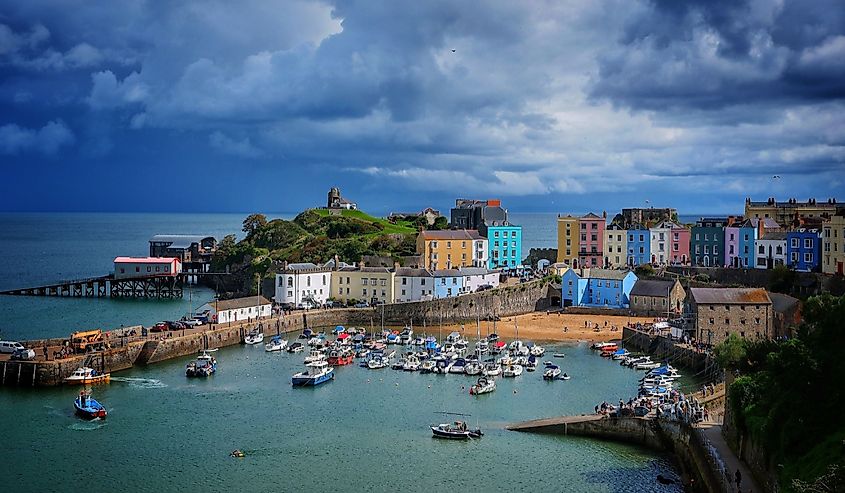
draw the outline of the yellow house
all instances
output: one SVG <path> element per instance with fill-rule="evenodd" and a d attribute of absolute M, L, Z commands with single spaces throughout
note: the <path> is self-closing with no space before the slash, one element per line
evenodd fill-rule
<path fill-rule="evenodd" d="M 574 261 L 578 259 L 579 249 L 579 219 L 570 215 L 563 217 L 559 215 L 557 221 L 557 231 L 558 243 L 557 250 L 557 263 L 565 263 L 571 266 Z"/>
<path fill-rule="evenodd" d="M 357 302 L 375 303 L 379 302 L 392 303 L 394 299 L 394 283 L 395 273 L 386 267 L 344 267 L 337 270 L 333 270 L 331 276 L 331 297 L 336 300 L 346 302 L 353 300 Z"/>
<path fill-rule="evenodd" d="M 424 268 L 429 270 L 452 269 L 462 267 L 487 267 L 488 240 L 480 235 L 477 230 L 437 230 L 435 231 L 421 231 L 417 239 L 417 253 L 422 255 Z"/>
<path fill-rule="evenodd" d="M 828 274 L 845 274 L 845 212 L 841 212 L 831 217 L 830 221 L 824 223 L 823 228 L 821 261 L 822 272 Z"/>

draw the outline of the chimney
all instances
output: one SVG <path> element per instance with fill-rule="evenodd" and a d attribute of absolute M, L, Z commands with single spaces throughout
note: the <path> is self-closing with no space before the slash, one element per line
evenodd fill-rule
<path fill-rule="evenodd" d="M 394 262 L 394 272 L 398 271 L 400 267 L 400 263 L 398 262 Z"/>
<path fill-rule="evenodd" d="M 757 234 L 758 240 L 762 238 L 765 231 L 764 223 L 764 219 L 762 218 L 758 220 L 758 230 Z"/>
<path fill-rule="evenodd" d="M 606 219 L 607 217 L 607 212 L 605 211 L 603 211 L 602 215 L 603 219 Z"/>
<path fill-rule="evenodd" d="M 284 261 L 283 264 L 283 270 L 285 270 L 285 272 L 288 268 L 288 261 Z"/>
<path fill-rule="evenodd" d="M 333 270 L 335 270 L 335 271 L 339 270 L 339 257 L 340 256 L 336 255 L 334 257 L 334 263 Z"/>

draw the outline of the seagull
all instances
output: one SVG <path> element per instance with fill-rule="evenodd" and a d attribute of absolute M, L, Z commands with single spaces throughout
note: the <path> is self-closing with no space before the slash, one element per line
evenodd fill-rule
<path fill-rule="evenodd" d="M 771 178 L 775 179 L 779 179 L 782 177 L 779 175 L 775 175 Z"/>
<path fill-rule="evenodd" d="M 456 49 L 453 49 L 451 50 L 453 54 L 454 53 L 456 52 Z"/>

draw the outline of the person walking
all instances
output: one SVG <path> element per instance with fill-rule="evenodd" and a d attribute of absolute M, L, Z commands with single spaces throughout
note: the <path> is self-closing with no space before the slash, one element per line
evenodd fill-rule
<path fill-rule="evenodd" d="M 741 491 L 741 473 L 739 469 L 737 469 L 735 474 L 735 478 L 736 486 L 738 491 Z"/>

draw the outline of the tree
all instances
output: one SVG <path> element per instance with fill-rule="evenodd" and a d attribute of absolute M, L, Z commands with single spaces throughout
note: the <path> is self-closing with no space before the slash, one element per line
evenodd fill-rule
<path fill-rule="evenodd" d="M 788 294 L 791 293 L 797 277 L 796 272 L 783 265 L 777 265 L 772 269 L 769 281 L 769 290 L 775 292 Z"/>
<path fill-rule="evenodd" d="M 246 217 L 243 222 L 243 226 L 242 230 L 246 233 L 248 239 L 250 239 L 267 225 L 267 220 L 265 215 L 257 213 L 253 213 Z"/>
<path fill-rule="evenodd" d="M 433 225 L 432 225 L 430 229 L 437 230 L 443 230 L 448 229 L 448 221 L 446 217 L 442 216 L 438 216 L 435 220 Z"/>
<path fill-rule="evenodd" d="M 721 367 L 728 369 L 736 369 L 741 365 L 746 356 L 746 348 L 745 341 L 736 334 L 732 332 L 726 339 L 714 348 L 714 355 Z"/>
<path fill-rule="evenodd" d="M 655 270 L 651 264 L 644 264 L 638 265 L 635 269 L 635 274 L 639 277 L 649 277 L 655 275 Z"/>

